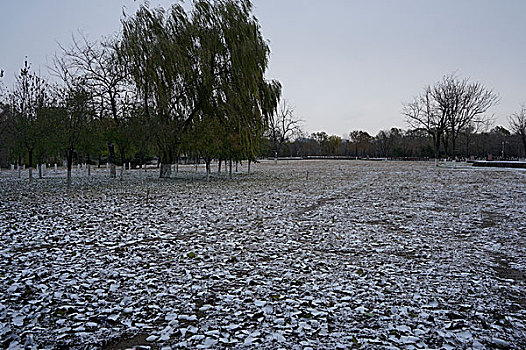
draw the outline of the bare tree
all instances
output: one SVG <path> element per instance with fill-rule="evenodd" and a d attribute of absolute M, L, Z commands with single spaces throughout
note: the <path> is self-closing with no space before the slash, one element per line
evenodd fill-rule
<path fill-rule="evenodd" d="M 440 154 L 441 139 L 448 126 L 447 114 L 440 110 L 433 95 L 433 90 L 429 85 L 425 89 L 424 93 L 416 97 L 413 102 L 404 105 L 402 113 L 406 116 L 406 120 L 410 127 L 416 130 L 422 130 L 432 136 L 436 163 Z"/>
<path fill-rule="evenodd" d="M 287 100 L 283 99 L 280 103 L 276 112 L 272 114 L 268 121 L 269 137 L 274 155 L 276 160 L 284 144 L 289 141 L 293 137 L 300 134 L 302 121 L 301 119 L 296 117 L 294 113 L 294 107 L 291 106 Z"/>
<path fill-rule="evenodd" d="M 445 139 L 444 146 L 446 149 L 446 154 L 449 144 L 450 137 L 453 155 L 456 156 L 456 142 L 461 131 L 470 124 L 484 123 L 489 119 L 485 114 L 491 107 L 498 103 L 499 97 L 492 90 L 488 90 L 481 82 L 470 83 L 468 78 L 458 79 L 455 75 L 451 74 L 443 77 L 442 81 L 435 84 L 432 90 L 432 94 L 439 110 L 445 117 L 448 125 L 444 133 Z"/>
<path fill-rule="evenodd" d="M 108 117 L 113 120 L 114 129 L 108 130 L 108 151 L 113 152 L 110 145 L 113 138 L 121 153 L 121 159 L 124 163 L 124 154 L 130 143 L 126 137 L 121 137 L 120 128 L 126 123 L 123 104 L 129 92 L 126 88 L 126 75 L 123 66 L 119 60 L 115 47 L 117 46 L 116 39 L 108 38 L 99 43 L 89 41 L 87 37 L 81 34 L 79 38 L 73 37 L 73 45 L 69 48 L 60 45 L 62 51 L 61 62 L 68 67 L 71 75 L 82 75 L 86 86 L 96 103 L 99 118 L 103 119 Z M 110 157 L 111 161 L 110 177 L 116 177 L 116 171 L 114 157 Z"/>
<path fill-rule="evenodd" d="M 512 132 L 520 136 L 525 154 L 526 154 L 526 105 L 522 105 L 520 110 L 518 112 L 514 113 L 508 118 L 510 126 Z"/>
<path fill-rule="evenodd" d="M 87 75 L 85 70 L 75 64 L 66 52 L 61 55 L 55 55 L 53 62 L 53 66 L 49 68 L 52 74 L 60 80 L 60 83 L 55 86 L 55 92 L 58 103 L 58 107 L 56 111 L 56 126 L 59 132 L 57 136 L 60 147 L 65 154 L 67 167 L 67 181 L 68 187 L 71 183 L 72 167 L 74 153 L 81 150 L 81 144 L 90 144 L 89 138 L 93 138 L 95 135 L 89 135 L 90 131 L 88 127 L 90 122 L 95 118 L 95 111 L 99 101 L 94 97 L 93 89 L 89 84 L 89 75 Z"/>
<path fill-rule="evenodd" d="M 471 124 L 485 122 L 489 119 L 485 114 L 491 107 L 498 103 L 499 98 L 493 91 L 488 89 L 481 83 L 470 83 L 468 79 L 459 80 L 455 75 L 448 75 L 434 85 L 426 87 L 425 92 L 412 102 L 405 105 L 402 113 L 407 117 L 407 121 L 410 126 L 416 129 L 425 131 L 432 136 L 435 150 L 435 159 L 439 158 L 441 141 L 442 137 L 447 155 L 450 139 L 452 144 L 453 154 L 456 155 L 456 141 L 461 131 Z"/>

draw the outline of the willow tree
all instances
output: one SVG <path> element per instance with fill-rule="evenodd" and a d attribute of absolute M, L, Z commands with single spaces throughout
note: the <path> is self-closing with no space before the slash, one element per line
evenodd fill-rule
<path fill-rule="evenodd" d="M 275 111 L 281 92 L 281 84 L 276 81 L 265 81 L 264 75 L 268 65 L 270 49 L 262 36 L 258 21 L 252 14 L 252 5 L 250 1 L 225 1 L 215 2 L 212 7 L 208 1 L 198 1 L 196 5 L 195 19 L 197 32 L 212 36 L 215 40 L 202 40 L 203 43 L 213 42 L 213 47 L 207 48 L 205 44 L 201 49 L 202 54 L 217 69 L 211 70 L 212 76 L 217 77 L 218 88 L 212 96 L 218 110 L 222 111 L 233 133 L 238 134 L 241 142 L 243 157 L 252 161 L 256 157 L 263 134 L 268 125 L 269 118 Z"/>
<path fill-rule="evenodd" d="M 232 0 L 214 1 L 199 0 L 194 2 L 193 8 L 189 14 L 177 3 L 168 10 L 141 7 L 134 17 L 123 19 L 123 39 L 121 45 L 121 55 L 128 68 L 143 102 L 144 112 L 151 122 L 162 164 L 160 177 L 169 177 L 172 162 L 186 132 L 193 127 L 194 122 L 205 119 L 218 120 L 232 133 L 239 134 L 245 157 L 251 160 L 255 157 L 262 134 L 267 124 L 267 118 L 275 110 L 281 89 L 280 83 L 273 81 L 269 82 L 264 79 L 270 51 L 261 34 L 258 21 L 252 14 L 252 5 L 250 1 L 236 1 Z"/>
<path fill-rule="evenodd" d="M 176 150 L 185 127 L 185 123 L 194 113 L 192 109 L 194 102 L 191 97 L 189 78 L 191 74 L 192 62 L 189 50 L 192 44 L 192 38 L 188 16 L 180 4 L 174 4 L 168 12 L 162 9 L 150 9 L 146 6 L 142 6 L 133 17 L 123 19 L 123 37 L 120 47 L 120 52 L 122 61 L 133 78 L 138 94 L 141 98 L 144 112 L 152 129 L 161 163 L 161 170 L 160 177 L 170 177 L 171 168 Z"/>

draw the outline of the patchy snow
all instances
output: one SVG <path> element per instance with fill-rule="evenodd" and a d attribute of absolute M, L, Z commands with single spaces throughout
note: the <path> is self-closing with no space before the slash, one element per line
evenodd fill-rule
<path fill-rule="evenodd" d="M 526 346 L 526 171 L 485 168 L 438 168 L 426 163 L 338 161 L 303 161 L 284 163 L 264 162 L 253 166 L 254 174 L 236 174 L 232 181 L 224 175 L 209 182 L 195 179 L 204 177 L 181 165 L 181 179 L 158 180 L 156 172 L 128 171 L 123 181 L 107 179 L 105 172 L 95 172 L 92 178 L 76 176 L 69 192 L 61 173 L 30 182 L 4 170 L 0 176 L 0 348 L 133 348 L 152 349 L 203 348 L 281 348 L 286 349 L 347 348 L 511 348 L 520 349 Z"/>

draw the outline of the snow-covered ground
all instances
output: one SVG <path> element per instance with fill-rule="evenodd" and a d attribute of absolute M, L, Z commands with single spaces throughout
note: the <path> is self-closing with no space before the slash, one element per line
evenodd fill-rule
<path fill-rule="evenodd" d="M 158 180 L 157 172 L 127 171 L 123 181 L 108 179 L 106 172 L 95 172 L 91 178 L 74 173 L 73 185 L 67 190 L 63 171 L 41 180 L 18 179 L 14 172 L 4 170 L 0 175 L 0 348 L 105 349 L 145 348 L 149 349 L 190 348 L 292 349 L 405 348 L 455 349 L 462 348 L 526 348 L 526 171 L 493 168 L 435 167 L 429 163 L 338 161 L 286 161 L 253 164 L 254 174 L 239 173 L 231 181 L 225 174 L 208 182 L 198 178 L 192 167 L 181 167 L 180 179 Z"/>

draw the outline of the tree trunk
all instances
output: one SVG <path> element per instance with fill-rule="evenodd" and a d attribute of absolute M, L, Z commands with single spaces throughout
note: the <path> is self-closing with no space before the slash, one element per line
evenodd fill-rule
<path fill-rule="evenodd" d="M 68 187 L 71 183 L 72 169 L 72 167 L 73 149 L 69 149 L 66 153 L 67 159 L 67 179 Z"/>
<path fill-rule="evenodd" d="M 110 171 L 110 177 L 112 178 L 116 178 L 116 174 L 115 157 L 114 146 L 111 142 L 109 143 L 108 144 L 109 155 Z"/>
<path fill-rule="evenodd" d="M 457 154 L 456 149 L 456 138 L 454 134 L 452 137 L 452 153 L 453 159 L 457 160 L 456 159 Z"/>
<path fill-rule="evenodd" d="M 160 178 L 170 178 L 171 176 L 171 164 L 169 164 L 161 163 L 160 168 Z"/>
<path fill-rule="evenodd" d="M 219 175 L 221 172 L 221 168 L 222 160 L 220 157 L 218 160 L 218 169 L 217 171 Z"/>
<path fill-rule="evenodd" d="M 443 137 L 444 137 L 443 141 L 445 153 L 446 158 L 449 158 L 450 154 L 449 149 L 449 136 L 446 132 Z"/>
<path fill-rule="evenodd" d="M 249 158 L 248 163 L 248 174 L 250 174 L 251 170 L 251 161 Z"/>
<path fill-rule="evenodd" d="M 87 155 L 87 169 L 88 177 L 92 176 L 91 175 L 91 164 L 89 155 Z"/>
<path fill-rule="evenodd" d="M 39 179 L 42 179 L 42 164 L 39 162 L 37 166 L 38 168 L 38 173 Z"/>
<path fill-rule="evenodd" d="M 471 134 L 469 130 L 468 130 L 466 134 L 465 150 L 466 158 L 469 159 L 471 155 L 470 152 L 470 146 Z"/>
<path fill-rule="evenodd" d="M 32 166 L 33 162 L 33 150 L 31 149 L 28 150 L 29 166 L 29 180 L 32 180 L 33 178 L 32 170 L 33 170 Z"/>
<path fill-rule="evenodd" d="M 205 159 L 206 175 L 206 180 L 209 181 L 210 177 L 211 169 L 210 167 L 211 159 L 210 157 L 206 157 Z"/>
<path fill-rule="evenodd" d="M 124 151 L 121 151 L 121 162 L 122 164 L 120 172 L 120 181 L 124 180 L 123 179 L 124 172 L 126 164 L 125 162 Z"/>
<path fill-rule="evenodd" d="M 440 151 L 440 141 L 441 135 L 436 135 L 435 138 L 434 142 L 435 148 L 435 165 L 438 166 L 439 157 Z"/>
<path fill-rule="evenodd" d="M 230 157 L 229 164 L 229 178 L 232 179 L 232 160 Z"/>

